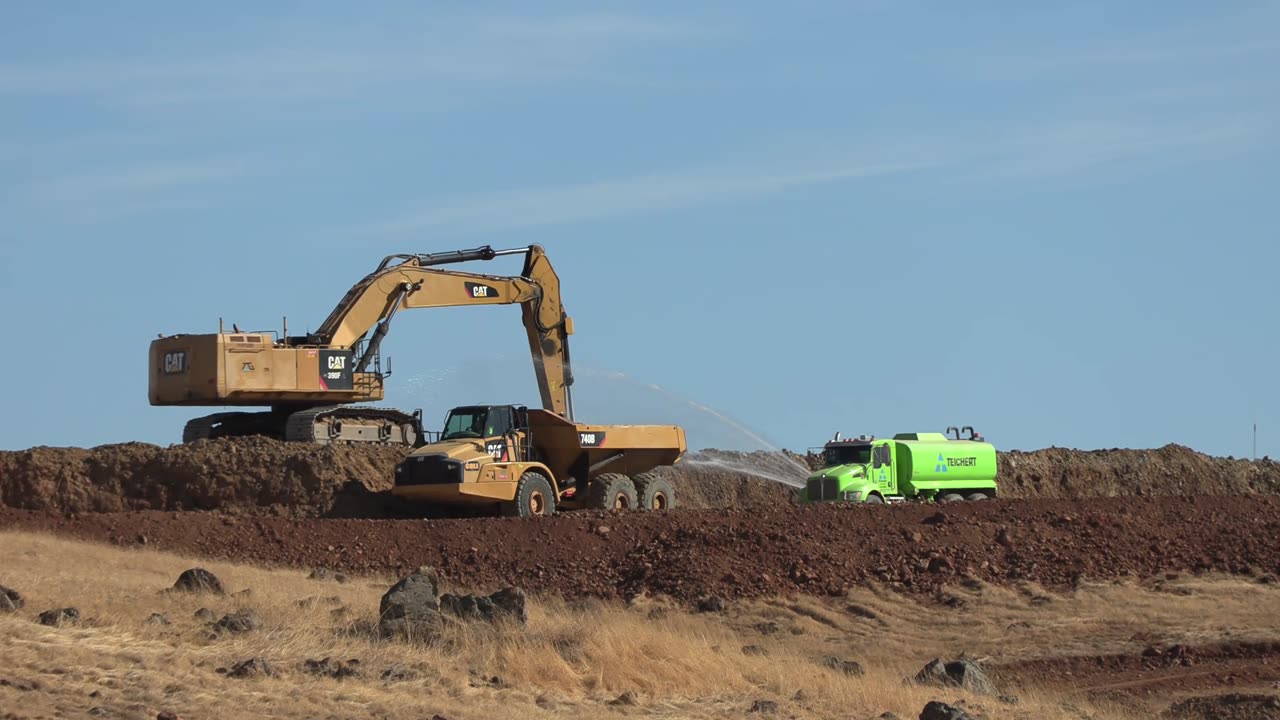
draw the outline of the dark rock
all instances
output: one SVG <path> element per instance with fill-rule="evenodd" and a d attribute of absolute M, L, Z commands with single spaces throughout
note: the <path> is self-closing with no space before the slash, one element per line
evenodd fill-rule
<path fill-rule="evenodd" d="M 314 597 L 308 597 L 295 601 L 295 607 L 302 609 L 311 609 L 317 606 L 317 599 Z"/>
<path fill-rule="evenodd" d="M 88 710 L 88 715 L 96 717 L 108 717 L 113 714 L 110 709 L 99 706 L 94 706 Z"/>
<path fill-rule="evenodd" d="M 623 693 L 616 698 L 608 702 L 609 705 L 618 706 L 634 706 L 638 704 L 638 700 L 637 696 L 634 692 L 629 690 Z"/>
<path fill-rule="evenodd" d="M 168 711 L 162 711 L 156 715 L 156 720 L 183 720 L 180 716 L 175 713 Z"/>
<path fill-rule="evenodd" d="M 440 605 L 438 577 L 433 569 L 424 567 L 403 578 L 388 590 L 381 599 L 379 627 L 383 635 L 409 638 L 430 639 L 438 633 L 443 623 Z"/>
<path fill-rule="evenodd" d="M 227 673 L 227 677 L 238 678 L 247 678 L 259 676 L 274 676 L 275 672 L 268 662 L 263 657 L 257 657 L 235 664 Z"/>
<path fill-rule="evenodd" d="M 915 683 L 943 687 L 960 687 L 975 693 L 984 694 L 996 694 L 996 689 L 983 670 L 974 661 L 963 659 L 944 663 L 939 659 L 935 659 L 926 665 L 915 677 Z"/>
<path fill-rule="evenodd" d="M 1009 695 L 1001 695 L 996 698 L 1000 702 L 1007 705 L 1015 705 L 1019 704 L 1020 700 L 1017 696 Z"/>
<path fill-rule="evenodd" d="M 919 716 L 919 720 L 974 720 L 973 716 L 970 715 L 961 709 L 938 701 L 930 701 L 922 710 Z"/>
<path fill-rule="evenodd" d="M 186 592 L 209 593 L 217 595 L 226 595 L 225 589 L 221 581 L 211 572 L 202 568 L 192 568 L 183 572 L 179 577 L 172 588 L 173 591 Z"/>
<path fill-rule="evenodd" d="M 757 632 L 766 635 L 773 634 L 779 632 L 781 628 L 780 624 L 775 621 L 766 621 L 757 624 L 754 626 Z"/>
<path fill-rule="evenodd" d="M 701 600 L 698 604 L 697 610 L 702 613 L 716 612 L 720 612 L 724 611 L 726 604 L 724 599 L 718 596 L 711 596 Z"/>
<path fill-rule="evenodd" d="M 900 718 L 894 713 L 887 711 L 878 716 L 879 720 L 900 720 Z"/>
<path fill-rule="evenodd" d="M 778 709 L 778 706 L 776 702 L 771 700 L 755 700 L 749 711 L 750 713 L 776 713 Z"/>
<path fill-rule="evenodd" d="M 158 613 L 153 613 L 146 619 L 145 624 L 150 625 L 169 625 L 170 621 L 162 614 Z"/>
<path fill-rule="evenodd" d="M 199 620 L 206 622 L 211 622 L 216 618 L 216 614 L 211 610 L 207 608 L 200 608 L 194 613 L 194 617 Z"/>
<path fill-rule="evenodd" d="M 758 645 L 747 645 L 742 647 L 742 653 L 745 655 L 760 656 L 764 656 L 768 654 L 764 648 Z"/>
<path fill-rule="evenodd" d="M 824 656 L 820 662 L 824 666 L 841 672 L 846 675 L 855 676 L 863 676 L 865 671 L 863 667 L 858 662 L 844 660 L 835 656 Z"/>
<path fill-rule="evenodd" d="M 315 568 L 308 577 L 308 579 L 317 580 L 324 580 L 329 579 L 332 573 L 328 568 Z"/>
<path fill-rule="evenodd" d="M 328 656 L 321 660 L 306 660 L 303 664 L 303 670 L 314 675 L 319 675 L 341 680 L 350 677 L 358 677 L 362 674 L 358 669 L 359 661 L 353 659 L 343 663 Z"/>
<path fill-rule="evenodd" d="M 509 587 L 487 596 L 461 595 L 446 593 L 439 598 L 439 607 L 441 611 L 465 620 L 477 619 L 492 622 L 503 620 L 512 620 L 520 624 L 527 623 L 526 596 L 520 588 Z"/>
<path fill-rule="evenodd" d="M 253 610 L 242 610 L 235 613 L 225 615 L 214 624 L 215 631 L 222 633 L 242 633 L 254 631 L 260 627 L 260 622 Z"/>
<path fill-rule="evenodd" d="M 809 697 L 804 689 L 798 689 L 791 699 L 795 702 L 802 703 L 809 701 Z"/>
<path fill-rule="evenodd" d="M 383 681 L 392 682 L 407 681 L 415 679 L 419 676 L 415 670 L 398 665 L 393 665 L 385 670 L 380 676 Z"/>
<path fill-rule="evenodd" d="M 0 585 L 0 612 L 15 612 L 24 607 L 25 601 L 19 593 L 7 587 Z"/>
<path fill-rule="evenodd" d="M 66 607 L 68 608 L 53 609 L 42 612 L 38 617 L 39 624 L 50 626 L 59 626 L 65 624 L 71 624 L 79 621 L 80 617 L 80 612 L 75 607 Z"/>

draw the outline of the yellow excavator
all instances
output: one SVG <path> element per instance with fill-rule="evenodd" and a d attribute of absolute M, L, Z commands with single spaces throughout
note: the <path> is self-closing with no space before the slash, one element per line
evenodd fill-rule
<path fill-rule="evenodd" d="M 381 401 L 390 367 L 382 368 L 380 347 L 399 309 L 520 303 L 544 410 L 573 422 L 571 387 L 573 383 L 567 341 L 573 327 L 561 304 L 559 280 L 541 245 L 536 245 L 497 251 L 490 247 L 426 254 L 387 255 L 374 271 L 352 286 L 315 333 L 289 337 L 287 318 L 281 332 L 244 332 L 235 326 L 227 333 L 220 320 L 218 333 L 162 335 L 150 343 L 149 401 L 152 406 L 269 406 L 270 410 L 219 412 L 190 420 L 184 428 L 183 442 L 230 436 L 262 435 L 284 440 L 324 444 L 366 442 L 417 448 L 429 440 L 419 409 L 410 414 L 396 409 L 356 404 Z M 498 276 L 443 269 L 439 266 L 524 253 L 524 267 L 519 276 Z"/>

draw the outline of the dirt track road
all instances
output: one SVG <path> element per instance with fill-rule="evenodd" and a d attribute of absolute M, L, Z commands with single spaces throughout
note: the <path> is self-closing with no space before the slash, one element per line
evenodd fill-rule
<path fill-rule="evenodd" d="M 452 583 L 481 589 L 508 584 L 567 596 L 628 597 L 647 592 L 689 601 L 713 595 L 733 599 L 789 594 L 829 595 L 864 581 L 880 581 L 914 594 L 927 594 L 968 576 L 995 583 L 1034 581 L 1049 587 L 1068 587 L 1079 577 L 1099 579 L 1173 571 L 1217 571 L 1265 576 L 1280 573 L 1280 496 L 1223 496 L 1211 498 L 1101 498 L 1082 500 L 1002 500 L 951 505 L 784 507 L 749 510 L 611 514 L 577 513 L 539 519 L 379 520 L 239 518 L 209 513 L 132 512 L 75 515 L 0 509 L 0 527 L 51 531 L 87 539 L 147 546 L 233 560 L 360 572 L 401 573 L 421 565 L 434 565 Z"/>

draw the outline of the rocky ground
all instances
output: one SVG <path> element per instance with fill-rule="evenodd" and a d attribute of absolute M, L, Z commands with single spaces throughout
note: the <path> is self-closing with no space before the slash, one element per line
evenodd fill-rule
<path fill-rule="evenodd" d="M 454 583 L 471 586 L 511 581 L 566 596 L 629 597 L 644 593 L 667 595 L 693 604 L 709 597 L 741 598 L 793 593 L 828 596 L 873 579 L 910 593 L 933 593 L 944 582 L 970 577 L 993 583 L 1034 581 L 1049 587 L 1069 587 L 1082 578 L 1114 578 L 1128 575 L 1153 576 L 1165 571 L 1237 573 L 1272 582 L 1280 571 L 1280 495 L 1198 498 L 1092 498 L 1085 500 L 997 500 L 941 506 L 910 504 L 887 506 L 838 505 L 671 512 L 571 513 L 542 519 L 488 518 L 442 520 L 245 518 L 209 513 L 134 512 L 70 514 L 13 510 L 0 510 L 0 527 L 40 530 L 120 544 L 150 546 L 248 562 L 329 567 L 340 571 L 400 573 L 421 565 L 433 565 Z"/>

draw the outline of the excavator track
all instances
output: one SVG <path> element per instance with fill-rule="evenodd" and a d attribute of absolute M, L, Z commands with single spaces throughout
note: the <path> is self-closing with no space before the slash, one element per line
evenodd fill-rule
<path fill-rule="evenodd" d="M 420 417 L 392 409 L 357 406 L 329 406 L 302 410 L 291 413 L 265 412 L 222 412 L 193 419 L 184 426 L 183 443 L 225 437 L 263 436 L 285 441 L 318 444 L 347 443 L 367 443 L 415 448 L 425 439 Z"/>
<path fill-rule="evenodd" d="M 284 428 L 284 439 L 289 442 L 308 442 L 318 444 L 345 443 L 368 443 L 398 445 L 411 448 L 419 446 L 423 438 L 420 418 L 397 410 L 362 406 L 329 406 L 298 411 L 289 415 Z"/>

